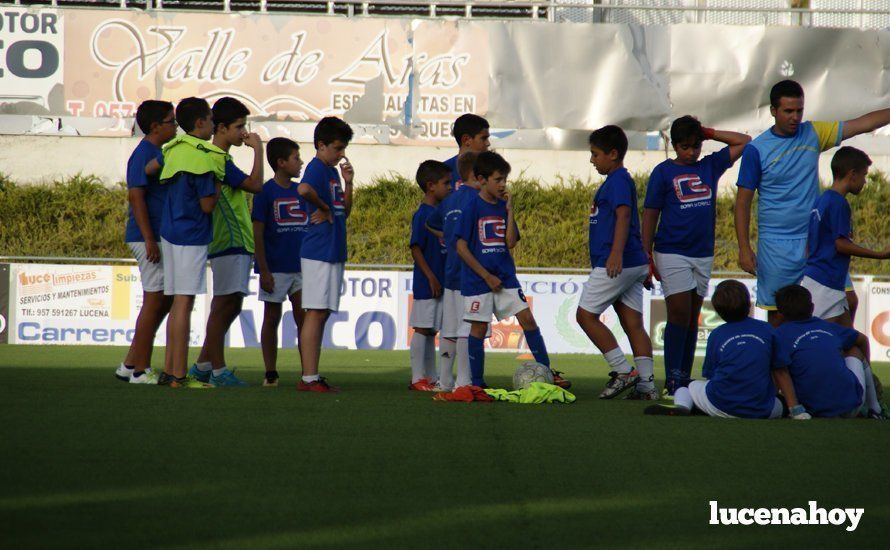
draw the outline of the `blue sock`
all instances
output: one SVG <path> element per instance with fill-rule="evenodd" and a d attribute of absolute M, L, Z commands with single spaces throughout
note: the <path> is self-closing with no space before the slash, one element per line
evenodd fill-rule
<path fill-rule="evenodd" d="M 526 342 L 530 350 L 536 361 L 541 364 L 549 367 L 550 363 L 549 356 L 540 329 L 539 328 L 532 330 L 524 331 Z"/>
<path fill-rule="evenodd" d="M 683 378 L 684 357 L 686 348 L 686 336 L 687 330 L 683 327 L 668 322 L 664 331 L 664 353 L 665 375 L 666 384 L 671 383 L 675 384 Z"/>
<path fill-rule="evenodd" d="M 694 361 L 698 338 L 698 330 L 687 329 L 686 334 L 682 371 L 683 373 L 682 385 L 687 386 L 691 378 L 691 373 Z"/>
<path fill-rule="evenodd" d="M 478 338 L 471 335 L 467 338 L 468 347 L 468 351 L 471 375 L 472 385 L 477 386 L 484 386 L 484 339 Z"/>

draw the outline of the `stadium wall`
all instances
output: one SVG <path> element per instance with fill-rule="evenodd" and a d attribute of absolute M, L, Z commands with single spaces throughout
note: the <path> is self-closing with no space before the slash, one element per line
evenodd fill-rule
<path fill-rule="evenodd" d="M 142 295 L 138 268 L 130 265 L 0 264 L 0 283 L 8 283 L 0 291 L 0 343 L 36 345 L 128 345 L 132 339 Z M 372 271 L 351 269 L 346 271 L 341 293 L 341 308 L 326 326 L 323 343 L 326 348 L 351 349 L 408 349 L 411 333 L 408 321 L 413 299 L 411 288 L 412 274 L 407 271 Z M 567 274 L 523 273 L 518 277 L 551 353 L 598 353 L 575 322 L 575 312 L 586 273 Z M 871 277 L 858 277 L 855 282 L 860 300 L 857 328 L 870 336 L 872 344 L 872 361 L 890 361 L 890 283 L 876 281 Z M 228 347 L 258 347 L 264 305 L 257 300 L 258 278 L 252 274 L 249 295 L 245 300 L 242 313 L 229 331 L 227 342 Z M 644 294 L 644 323 L 652 338 L 655 352 L 662 353 L 666 311 L 660 284 Z M 528 352 L 521 328 L 513 317 L 492 325 L 492 335 L 486 345 L 494 351 L 521 353 Z M 197 298 L 192 314 L 190 345 L 200 346 L 203 341 L 212 290 Z M 707 337 L 721 322 L 707 299 L 703 307 L 699 336 L 698 354 L 703 354 Z M 280 345 L 284 348 L 296 348 L 297 336 L 292 316 L 285 314 L 280 331 Z M 630 353 L 630 347 L 613 310 L 609 309 L 601 317 L 615 334 L 625 352 Z M 162 325 L 156 340 L 157 345 L 164 345 L 166 332 Z M 754 295 L 756 280 L 742 279 Z M 709 295 L 722 278 L 711 280 Z M 755 317 L 765 319 L 765 311 L 755 309 Z"/>

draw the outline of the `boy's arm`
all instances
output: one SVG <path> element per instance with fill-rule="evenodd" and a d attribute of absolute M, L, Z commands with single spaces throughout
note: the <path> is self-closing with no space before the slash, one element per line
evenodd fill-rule
<path fill-rule="evenodd" d="M 354 169 L 348 159 L 344 158 L 344 162 L 340 166 L 342 175 L 344 182 L 344 194 L 345 214 L 346 218 L 350 215 L 352 207 L 353 193 Z"/>
<path fill-rule="evenodd" d="M 883 109 L 868 113 L 855 119 L 850 120 L 843 122 L 843 128 L 842 139 L 847 139 L 865 133 L 871 132 L 886 125 L 890 124 L 890 109 Z"/>
<path fill-rule="evenodd" d="M 890 258 L 890 247 L 885 248 L 883 251 L 875 251 L 858 245 L 847 238 L 840 237 L 835 240 L 835 247 L 838 253 L 844 255 L 883 260 Z"/>
<path fill-rule="evenodd" d="M 515 247 L 519 240 L 519 233 L 517 224 L 516 224 L 513 210 L 512 197 L 511 195 L 507 194 L 507 202 L 506 206 L 507 216 L 506 225 L 507 223 L 505 240 L 508 248 L 510 251 Z"/>
<path fill-rule="evenodd" d="M 265 222 L 253 220 L 253 229 L 255 249 L 254 255 L 259 273 L 259 278 L 260 286 L 265 292 L 270 293 L 274 291 L 274 280 L 268 267 L 265 250 L 264 235 Z"/>
<path fill-rule="evenodd" d="M 254 155 L 253 164 L 250 175 L 242 182 L 240 187 L 244 190 L 254 194 L 259 193 L 262 189 L 264 181 L 263 148 L 262 141 L 256 133 L 250 133 L 243 142 L 254 150 Z"/>
<path fill-rule="evenodd" d="M 729 147 L 730 163 L 733 163 L 740 158 L 746 145 L 751 141 L 751 137 L 743 133 L 704 128 L 706 139 L 712 139 L 727 144 Z"/>
<path fill-rule="evenodd" d="M 160 155 L 147 163 L 144 170 L 146 175 L 150 176 L 154 176 L 159 175 L 161 171 L 163 166 L 159 159 L 162 160 L 164 156 Z"/>
<path fill-rule="evenodd" d="M 425 228 L 432 234 L 441 239 L 444 238 L 444 231 L 435 229 L 426 224 L 425 223 Z"/>
<path fill-rule="evenodd" d="M 332 223 L 333 217 L 330 209 L 326 203 L 320 199 L 314 188 L 309 183 L 300 183 L 298 186 L 298 192 L 302 198 L 316 207 L 316 211 L 311 214 L 310 221 L 313 225 L 325 222 Z"/>
<path fill-rule="evenodd" d="M 735 225 L 739 250 L 739 266 L 746 272 L 752 275 L 756 275 L 756 271 L 757 259 L 750 242 L 750 229 L 751 207 L 753 200 L 754 190 L 742 187 L 737 188 L 736 202 L 734 211 Z"/>
<path fill-rule="evenodd" d="M 799 420 L 811 419 L 810 414 L 806 412 L 805 408 L 798 402 L 791 377 L 788 369 L 783 367 L 772 369 L 773 381 L 784 397 L 792 418 Z"/>
<path fill-rule="evenodd" d="M 501 290 L 502 286 L 502 281 L 497 277 L 486 270 L 470 251 L 468 247 L 467 241 L 462 238 L 458 238 L 456 242 L 456 250 L 459 256 L 470 269 L 486 282 L 490 289 L 494 292 Z"/>
<path fill-rule="evenodd" d="M 641 233 L 642 244 L 645 252 L 651 257 L 652 257 L 654 237 L 661 211 L 660 209 L 652 208 L 644 208 L 643 215 Z"/>
<path fill-rule="evenodd" d="M 419 245 L 415 244 L 410 247 L 412 258 L 429 282 L 433 297 L 438 298 L 442 293 L 442 285 L 429 266 Z"/>
<path fill-rule="evenodd" d="M 869 340 L 867 336 L 861 333 L 857 333 L 857 338 L 855 343 L 853 347 L 858 348 L 864 359 L 862 360 L 866 362 L 870 361 L 870 345 Z"/>
<path fill-rule="evenodd" d="M 631 214 L 630 207 L 626 205 L 620 205 L 615 210 L 615 225 L 612 248 L 605 267 L 610 278 L 615 278 L 621 273 L 622 269 L 624 249 L 628 238 L 631 220 Z"/>
<path fill-rule="evenodd" d="M 133 187 L 128 190 L 128 199 L 132 209 L 134 219 L 143 237 L 147 259 L 153 263 L 158 263 L 160 259 L 160 251 L 154 234 L 151 227 L 149 218 L 147 205 L 145 201 L 145 189 L 142 187 Z"/>
<path fill-rule="evenodd" d="M 214 180 L 215 193 L 211 195 L 201 197 L 199 200 L 201 209 L 205 214 L 211 214 L 217 204 L 221 188 L 221 182 Z M 208 175 L 202 177 L 212 178 L 212 176 Z"/>

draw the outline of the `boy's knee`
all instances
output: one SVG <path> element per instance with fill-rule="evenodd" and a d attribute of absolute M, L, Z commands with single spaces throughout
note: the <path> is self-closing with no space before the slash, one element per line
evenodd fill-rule
<path fill-rule="evenodd" d="M 538 326 L 530 309 L 525 309 L 516 315 L 517 319 L 521 326 L 524 331 L 530 331 L 537 330 Z"/>
<path fill-rule="evenodd" d="M 587 322 L 594 321 L 598 321 L 598 316 L 580 307 L 576 308 L 576 321 L 580 324 Z"/>
<path fill-rule="evenodd" d="M 470 335 L 476 338 L 484 338 L 486 334 L 488 326 L 487 323 L 475 321 L 471 323 Z"/>

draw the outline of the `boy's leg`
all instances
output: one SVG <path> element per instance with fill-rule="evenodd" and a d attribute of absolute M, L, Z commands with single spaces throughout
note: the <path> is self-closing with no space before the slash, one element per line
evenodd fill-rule
<path fill-rule="evenodd" d="M 218 370 L 226 367 L 224 352 L 225 337 L 232 323 L 238 316 L 242 308 L 243 296 L 239 294 L 230 294 L 228 295 L 216 295 L 212 298 L 210 311 L 207 322 L 205 339 L 197 361 L 198 370 L 206 372 L 212 369 Z"/>
<path fill-rule="evenodd" d="M 646 399 L 658 399 L 654 384 L 654 373 L 651 341 L 643 325 L 642 313 L 634 307 L 628 305 L 621 300 L 613 306 L 619 318 L 620 323 L 630 342 L 639 379 L 636 386 L 636 392 L 648 394 Z"/>
<path fill-rule="evenodd" d="M 165 362 L 165 373 L 177 379 L 182 379 L 186 377 L 189 345 L 190 327 L 190 319 L 195 297 L 191 295 L 180 295 L 174 296 L 167 324 L 167 340 Z"/>
<path fill-rule="evenodd" d="M 265 371 L 265 386 L 277 385 L 277 362 L 278 340 L 278 330 L 282 314 L 282 304 L 270 301 L 265 301 L 263 322 L 261 330 L 261 346 Z"/>
<path fill-rule="evenodd" d="M 431 385 L 435 385 L 438 381 L 438 372 L 436 360 L 436 337 L 438 333 L 437 331 L 433 330 L 431 335 L 428 335 L 424 356 L 424 363 L 425 367 L 424 376 L 430 383 Z"/>
<path fill-rule="evenodd" d="M 213 291 L 214 296 L 211 302 L 211 309 L 208 319 L 204 344 L 192 371 L 193 375 L 204 379 L 212 368 L 212 377 L 219 377 L 217 381 L 220 385 L 233 386 L 242 386 L 247 385 L 235 377 L 227 368 L 225 358 L 225 337 L 231 325 L 241 312 L 244 297 L 249 293 L 249 286 L 252 264 L 252 256 L 244 254 L 231 254 L 211 259 L 211 268 L 214 279 Z"/>
<path fill-rule="evenodd" d="M 681 380 L 681 385 L 687 385 L 691 379 L 692 368 L 694 363 L 698 340 L 699 318 L 704 298 L 697 293 L 693 293 L 691 300 L 691 313 L 685 341 L 683 364 L 683 380 Z"/>
<path fill-rule="evenodd" d="M 302 344 L 302 338 L 301 333 L 304 321 L 305 312 L 302 308 L 302 290 L 296 290 L 290 295 L 290 299 L 292 307 L 292 313 L 293 319 L 297 328 L 297 341 L 298 351 Z"/>
<path fill-rule="evenodd" d="M 436 331 L 428 328 L 415 327 L 410 346 L 409 354 L 412 377 L 409 387 L 410 390 L 425 391 L 433 391 L 432 385 L 427 377 L 427 358 L 429 343 L 434 343 Z"/>
<path fill-rule="evenodd" d="M 692 298 L 695 293 L 694 289 L 689 291 L 678 292 L 665 297 L 665 301 L 667 312 L 667 322 L 664 332 L 664 351 L 665 387 L 669 394 L 673 394 L 677 387 L 681 386 L 684 378 L 685 360 L 689 327 L 691 320 Z"/>
<path fill-rule="evenodd" d="M 338 391 L 336 387 L 331 386 L 318 374 L 322 340 L 326 322 L 331 312 L 339 310 L 340 291 L 343 280 L 344 264 L 312 260 L 304 258 L 301 260 L 303 285 L 302 304 L 305 311 L 300 337 L 302 342 L 300 347 L 302 374 L 301 381 L 297 387 L 298 391 L 312 391 L 323 392 Z"/>
<path fill-rule="evenodd" d="M 302 344 L 300 347 L 302 374 L 303 380 L 307 382 L 311 382 L 318 379 L 318 370 L 322 338 L 325 324 L 330 314 L 330 310 L 308 309 L 305 313 L 301 335 Z"/>
<path fill-rule="evenodd" d="M 486 332 L 488 328 L 488 323 L 480 321 L 471 321 L 470 335 L 467 339 L 467 347 L 472 386 L 486 387 L 484 379 L 484 341 Z"/>
<path fill-rule="evenodd" d="M 523 330 L 527 344 L 531 353 L 534 357 L 536 362 L 546 366 L 550 368 L 550 361 L 546 346 L 538 326 L 530 309 L 526 308 L 516 314 L 516 318 Z"/>
<path fill-rule="evenodd" d="M 440 389 L 449 390 L 454 387 L 455 383 L 453 370 L 456 354 L 456 338 L 440 337 L 439 344 L 439 385 Z"/>
<path fill-rule="evenodd" d="M 169 312 L 173 301 L 172 297 L 164 295 L 163 290 L 156 292 L 144 292 L 142 305 L 136 322 L 133 340 L 124 363 L 125 367 L 133 367 L 133 374 L 138 377 L 143 372 L 151 367 L 151 360 L 155 336 L 159 327 Z"/>

